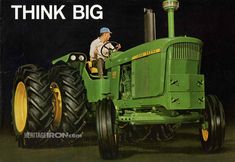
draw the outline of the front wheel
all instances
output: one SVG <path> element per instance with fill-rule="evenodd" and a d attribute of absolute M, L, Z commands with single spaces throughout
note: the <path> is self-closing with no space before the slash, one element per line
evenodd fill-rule
<path fill-rule="evenodd" d="M 210 95 L 206 97 L 206 108 L 204 112 L 204 118 L 201 125 L 199 132 L 200 132 L 200 137 L 201 143 L 203 150 L 209 153 L 220 151 L 223 146 L 225 135 L 225 116 L 223 107 L 220 101 L 216 96 Z"/>
<path fill-rule="evenodd" d="M 116 120 L 115 112 L 115 108 L 112 101 L 110 100 L 105 99 L 98 103 L 98 106 L 96 112 L 96 123 L 98 138 L 99 150 L 100 154 L 103 159 L 115 159 L 118 155 L 118 136 Z"/>

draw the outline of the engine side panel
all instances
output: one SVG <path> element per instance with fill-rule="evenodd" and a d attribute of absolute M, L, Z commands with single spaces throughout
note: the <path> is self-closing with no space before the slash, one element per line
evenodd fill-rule
<path fill-rule="evenodd" d="M 160 53 L 156 53 L 152 55 L 144 58 L 132 61 L 132 97 L 136 99 L 139 98 L 151 97 L 160 95 L 163 93 L 164 85 L 164 81 L 165 71 L 164 67 L 165 63 L 162 58 L 163 56 L 164 58 L 164 54 Z"/>

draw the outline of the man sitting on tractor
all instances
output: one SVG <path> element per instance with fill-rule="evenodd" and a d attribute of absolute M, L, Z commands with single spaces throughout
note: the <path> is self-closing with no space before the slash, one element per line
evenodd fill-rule
<path fill-rule="evenodd" d="M 113 46 L 109 41 L 110 38 L 112 33 L 109 28 L 105 27 L 102 27 L 100 30 L 100 35 L 97 39 L 93 40 L 90 46 L 90 61 L 92 62 L 92 66 L 95 67 L 97 67 L 98 71 L 98 74 L 100 78 L 103 78 L 103 72 L 104 64 L 106 59 L 109 55 L 110 53 L 110 49 L 113 50 L 119 50 L 121 47 L 121 45 L 119 44 L 116 45 L 115 48 Z M 105 45 L 105 48 L 101 48 L 104 47 Z M 104 54 L 105 52 L 105 56 Z"/>

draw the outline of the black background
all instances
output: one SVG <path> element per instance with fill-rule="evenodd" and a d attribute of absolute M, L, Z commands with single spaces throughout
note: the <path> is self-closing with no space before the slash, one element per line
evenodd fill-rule
<path fill-rule="evenodd" d="M 56 1 L 36 0 L 3 0 L 1 7 L 1 67 L 0 71 L 2 80 L 1 99 L 5 125 L 10 125 L 11 102 L 10 104 L 11 95 L 12 81 L 16 68 L 23 64 L 32 63 L 46 67 L 50 64 L 51 60 L 72 51 L 78 51 L 88 53 L 90 42 L 98 36 L 100 27 L 105 26 L 109 27 L 113 33 L 111 39 L 121 43 L 122 45 L 122 50 L 126 50 L 144 42 L 143 7 L 153 8 L 156 13 L 157 33 L 157 38 L 167 37 L 167 19 L 166 14 L 162 8 L 162 0 L 105 0 L 101 1 L 73 0 Z M 216 0 L 180 0 L 180 7 L 175 16 L 176 35 L 185 35 L 199 38 L 204 42 L 202 64 L 202 73 L 205 74 L 206 82 L 206 92 L 218 95 L 224 105 L 227 119 L 231 119 L 235 113 L 233 106 L 235 95 L 234 91 L 235 87 L 234 83 L 235 79 L 234 71 L 235 69 L 235 21 L 235 12 L 233 0 L 214 1 Z M 14 4 L 25 5 L 39 4 L 50 5 L 48 4 L 59 5 L 66 4 L 63 12 L 67 20 L 14 20 L 14 10 L 9 7 Z M 72 20 L 72 5 L 77 4 L 88 5 L 99 4 L 103 6 L 103 20 Z"/>

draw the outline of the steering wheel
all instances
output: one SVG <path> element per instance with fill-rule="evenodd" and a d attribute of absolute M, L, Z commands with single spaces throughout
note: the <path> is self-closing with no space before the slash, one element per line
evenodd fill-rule
<path fill-rule="evenodd" d="M 114 41 L 109 41 L 107 42 L 102 46 L 100 51 L 101 55 L 107 58 L 111 55 L 111 52 L 114 52 L 112 51 L 117 50 L 117 45 L 120 44 Z M 109 43 L 110 44 L 114 47 L 112 48 L 113 47 L 108 47 Z"/>

